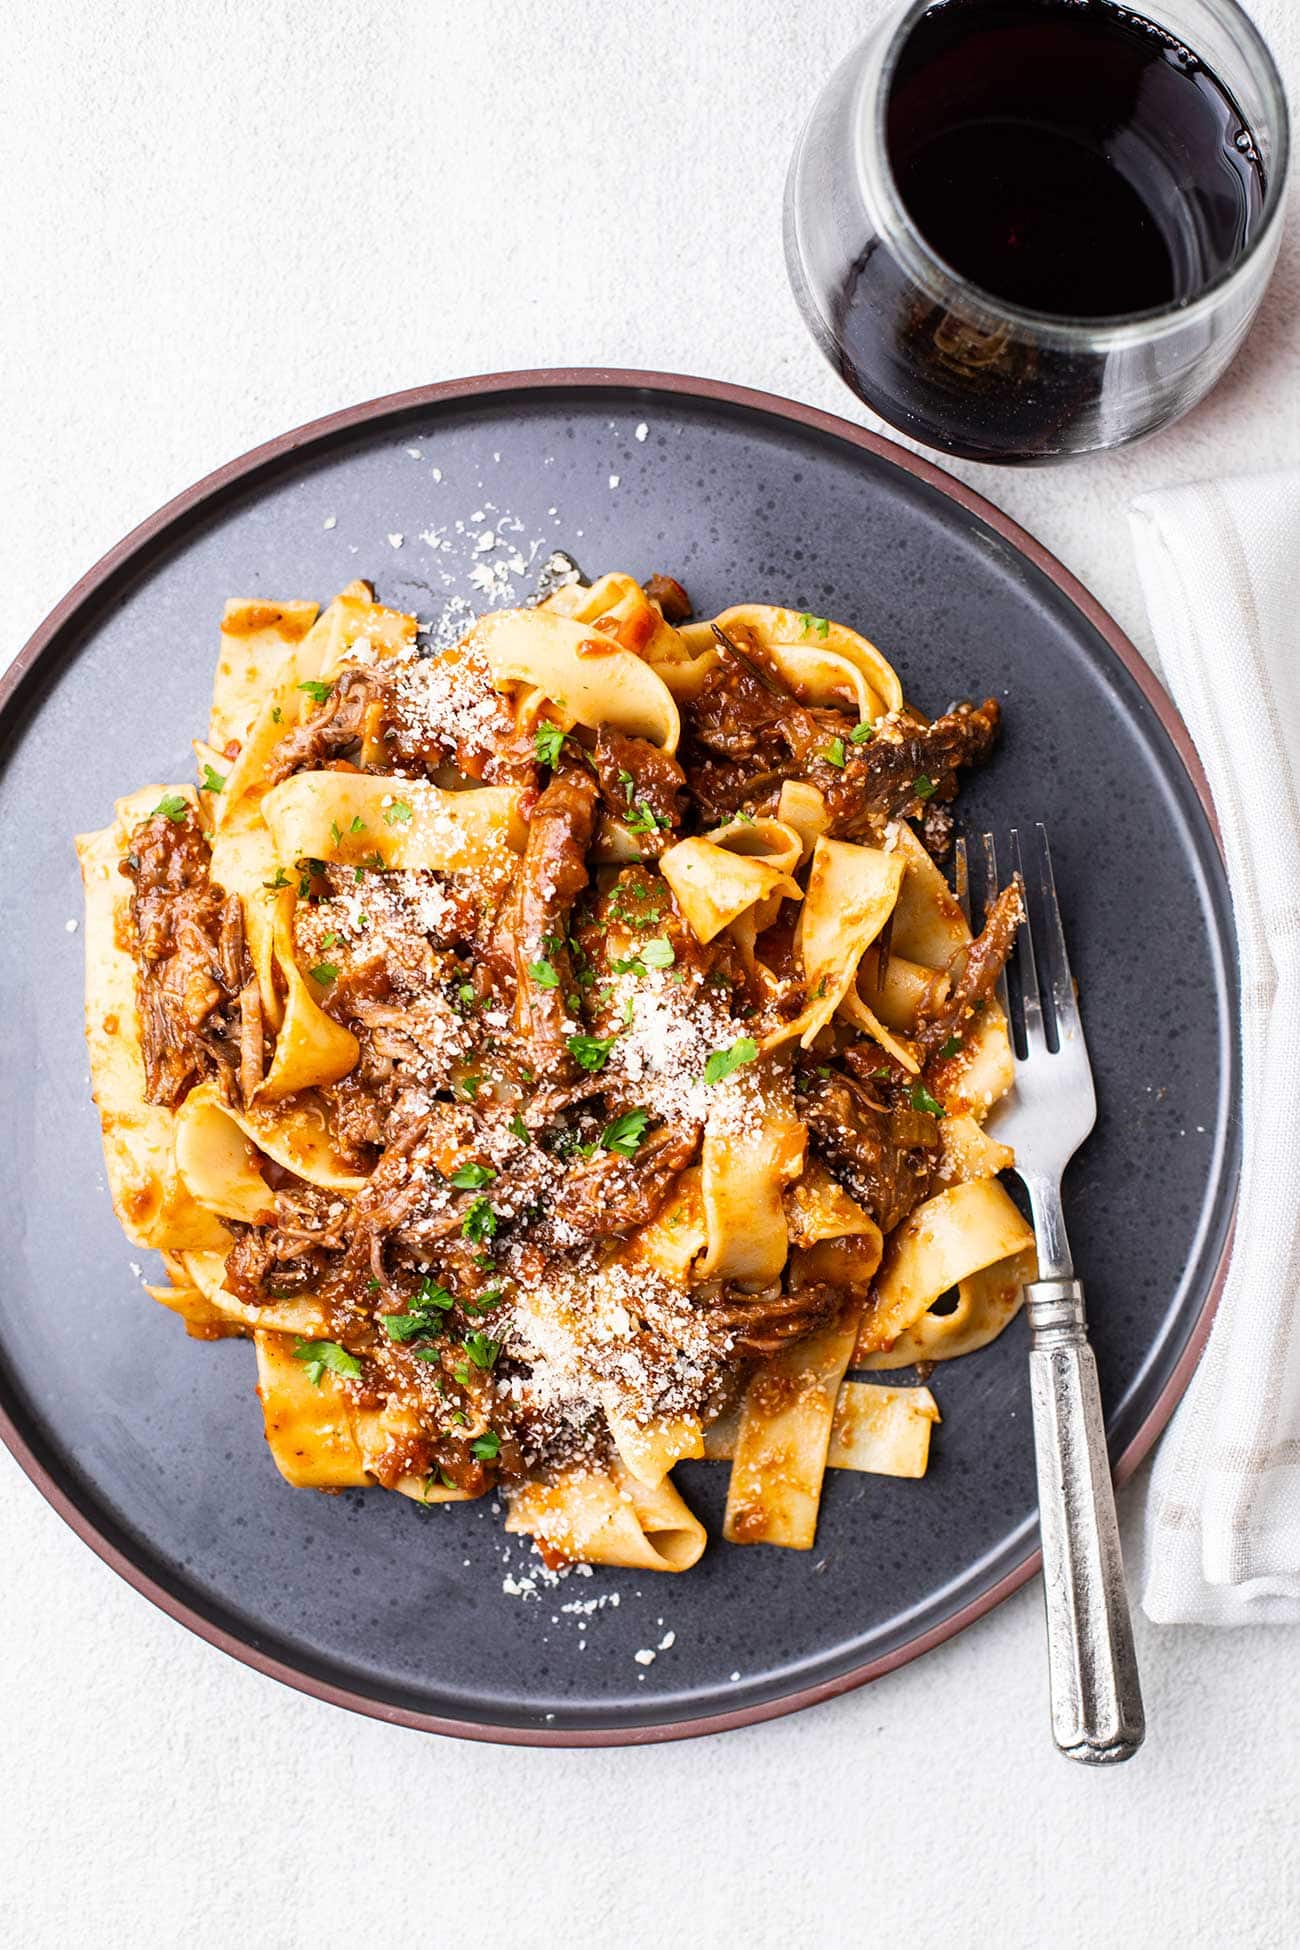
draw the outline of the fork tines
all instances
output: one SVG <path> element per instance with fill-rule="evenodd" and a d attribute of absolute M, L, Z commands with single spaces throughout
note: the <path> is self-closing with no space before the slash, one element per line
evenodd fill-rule
<path fill-rule="evenodd" d="M 1055 1053 L 1069 1043 L 1082 1047 L 1082 1029 L 1064 934 L 1046 827 L 1039 822 L 1026 835 L 1023 855 L 1020 829 L 1010 830 L 1008 849 L 1011 873 L 1021 882 L 1026 912 L 1009 965 L 1012 977 L 1010 990 L 1005 972 L 999 982 L 997 995 L 1010 1021 L 1019 1056 L 1031 1056 L 1037 1051 Z M 982 911 L 986 911 L 999 889 L 1001 878 L 995 835 L 986 831 L 982 837 L 983 872 Z M 956 875 L 958 901 L 969 872 L 966 845 L 960 841 Z M 962 909 L 971 915 L 969 888 Z M 1030 856 L 1027 872 L 1024 854 Z"/>

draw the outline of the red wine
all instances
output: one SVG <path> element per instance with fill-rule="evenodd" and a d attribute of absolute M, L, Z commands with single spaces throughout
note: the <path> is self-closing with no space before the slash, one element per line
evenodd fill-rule
<path fill-rule="evenodd" d="M 1102 0 L 945 0 L 922 16 L 901 49 L 887 104 L 887 153 L 902 202 L 923 239 L 964 281 L 1023 310 L 1089 319 L 1149 311 L 1185 302 L 1233 266 L 1264 206 L 1264 179 L 1254 140 L 1235 101 L 1194 52 L 1140 15 Z"/>
<path fill-rule="evenodd" d="M 886 420 L 924 444 L 975 459 L 1031 463 L 1120 444 L 1167 425 L 1206 392 L 1230 361 L 1253 317 L 1277 253 L 1276 187 L 1265 180 L 1277 150 L 1280 85 L 1262 44 L 1223 57 L 1261 106 L 1261 128 L 1253 132 L 1230 88 L 1174 34 L 1110 0 L 936 0 L 881 59 L 878 33 L 843 63 L 814 108 L 792 166 L 786 204 L 787 254 L 797 298 L 821 344 L 851 387 Z"/>

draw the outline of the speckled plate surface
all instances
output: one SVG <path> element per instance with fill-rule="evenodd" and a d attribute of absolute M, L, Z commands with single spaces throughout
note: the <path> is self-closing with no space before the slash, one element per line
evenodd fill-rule
<path fill-rule="evenodd" d="M 981 1353 L 939 1368 L 932 1382 L 944 1419 L 922 1484 L 831 1473 L 812 1554 L 712 1544 L 698 1569 L 674 1579 L 597 1570 L 526 1597 L 503 1590 L 536 1566 L 485 1503 L 426 1512 L 379 1490 L 325 1498 L 286 1487 L 265 1450 L 248 1345 L 193 1343 L 146 1295 L 109 1207 L 82 1045 L 80 898 L 71 834 L 105 822 L 117 793 L 190 773 L 189 739 L 205 722 L 221 605 L 228 594 L 326 597 L 359 574 L 387 601 L 434 617 L 454 598 L 485 609 L 526 591 L 529 548 L 565 546 L 588 568 L 678 574 L 704 614 L 741 599 L 784 603 L 845 619 L 882 645 L 923 709 L 989 691 L 1003 699 L 1007 732 L 996 760 L 962 795 L 970 825 L 1048 822 L 1097 1076 L 1100 1122 L 1067 1179 L 1067 1210 L 1090 1310 L 1114 1459 L 1127 1471 L 1150 1445 L 1189 1375 L 1225 1265 L 1238 1158 L 1232 930 L 1208 804 L 1186 734 L 1131 645 L 1052 558 L 978 497 L 911 455 L 826 414 L 709 382 L 602 371 L 494 376 L 378 401 L 284 437 L 202 482 L 136 531 L 80 583 L 28 646 L 3 687 L 0 853 L 7 914 L 0 941 L 5 1057 L 0 1084 L 0 1398 L 6 1439 L 52 1503 L 131 1583 L 215 1644 L 310 1693 L 395 1721 L 488 1739 L 591 1743 L 656 1739 L 732 1726 L 832 1695 L 903 1662 L 975 1618 L 1037 1568 L 1024 1322 Z M 717 1534 L 726 1470 L 698 1463 L 679 1470 L 684 1491 Z M 650 1666 L 633 1657 L 674 1634 Z"/>

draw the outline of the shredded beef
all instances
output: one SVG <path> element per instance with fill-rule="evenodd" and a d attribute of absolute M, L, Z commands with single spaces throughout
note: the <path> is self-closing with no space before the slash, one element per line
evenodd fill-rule
<path fill-rule="evenodd" d="M 210 882 L 210 848 L 193 808 L 176 820 L 159 811 L 134 829 L 122 870 L 134 884 L 129 908 L 138 943 L 137 990 L 148 1101 L 173 1107 L 192 1085 L 215 1071 L 233 1079 L 241 1052 L 231 1040 L 231 1010 L 245 984 L 246 961 L 239 901 Z M 252 1039 L 250 1031 L 248 1069 L 252 1070 Z"/>
<path fill-rule="evenodd" d="M 570 908 L 589 880 L 585 856 L 594 828 L 598 790 L 588 774 L 574 771 L 556 776 L 537 800 L 529 820 L 528 839 L 515 890 L 503 916 L 499 936 L 513 966 L 516 987 L 515 1028 L 528 1040 L 536 1072 L 554 1085 L 576 1080 L 576 1067 L 567 1047 L 574 977 L 568 938 Z"/>
<path fill-rule="evenodd" d="M 658 606 L 666 622 L 675 626 L 688 620 L 692 613 L 692 602 L 683 585 L 672 576 L 655 573 L 650 576 L 644 587 L 647 598 Z"/>
<path fill-rule="evenodd" d="M 643 856 L 656 858 L 673 839 L 681 821 L 685 774 L 673 756 L 641 738 L 602 726 L 597 733 L 592 756 L 603 804 L 608 812 L 625 823 L 630 820 Z"/>
<path fill-rule="evenodd" d="M 940 1138 L 937 1118 L 909 1108 L 887 1109 L 876 1103 L 864 1085 L 842 1074 L 809 1077 L 798 1101 L 815 1148 L 853 1196 L 859 1200 L 883 1232 L 889 1232 L 928 1194 Z"/>
<path fill-rule="evenodd" d="M 683 708 L 686 779 L 706 821 L 721 820 L 743 807 L 772 801 L 786 777 L 807 778 L 821 790 L 831 815 L 831 835 L 852 839 L 877 838 L 890 818 L 906 815 L 922 816 L 955 793 L 957 769 L 986 759 L 997 735 L 1000 713 L 996 700 L 960 704 L 931 723 L 906 708 L 878 720 L 872 736 L 855 742 L 856 722 L 845 712 L 803 705 L 793 697 L 756 638 L 739 629 L 719 635 L 718 660 L 697 697 Z"/>
<path fill-rule="evenodd" d="M 780 1282 L 753 1294 L 731 1284 L 723 1288 L 720 1298 L 709 1307 L 712 1317 L 731 1331 L 735 1349 L 755 1357 L 768 1358 L 829 1322 L 841 1310 L 846 1298 L 843 1290 L 825 1283 L 812 1283 L 786 1292 Z"/>
<path fill-rule="evenodd" d="M 981 931 L 964 954 L 950 985 L 934 980 L 919 1004 L 914 1040 L 926 1059 L 934 1058 L 952 1036 L 961 1036 L 975 1010 L 994 989 L 1010 954 L 1025 912 L 1022 887 L 1018 876 L 993 900 Z"/>
<path fill-rule="evenodd" d="M 604 1236 L 624 1236 L 652 1221 L 664 1203 L 678 1175 L 694 1161 L 703 1133 L 699 1126 L 666 1127 L 648 1137 L 632 1161 L 605 1150 L 571 1168 L 561 1186 L 552 1196 L 551 1210 L 532 1235 L 544 1244 L 554 1232 L 566 1246 L 572 1246 L 575 1231 L 591 1241 Z"/>
<path fill-rule="evenodd" d="M 328 695 L 303 724 L 287 734 L 278 745 L 267 769 L 267 779 L 272 786 L 303 770 L 319 770 L 339 760 L 355 758 L 366 735 L 381 735 L 385 690 L 376 674 L 351 669 L 341 672 Z"/>

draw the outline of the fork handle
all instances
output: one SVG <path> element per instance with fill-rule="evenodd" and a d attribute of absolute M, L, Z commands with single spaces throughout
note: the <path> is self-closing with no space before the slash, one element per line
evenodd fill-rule
<path fill-rule="evenodd" d="M 1143 1742 L 1145 1724 L 1094 1355 L 1087 1339 L 1082 1283 L 1074 1279 L 1051 1279 L 1029 1284 L 1025 1290 L 1031 1341 L 1030 1368 L 1047 1623 L 1052 1724 L 1055 1741 L 1062 1754 L 1085 1763 L 1111 1763 L 1129 1759 Z"/>

